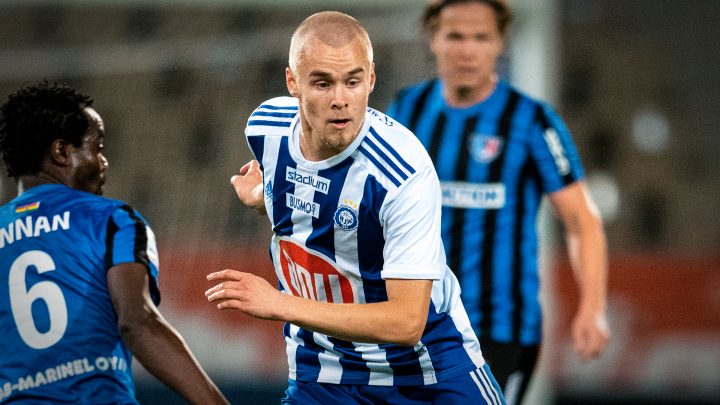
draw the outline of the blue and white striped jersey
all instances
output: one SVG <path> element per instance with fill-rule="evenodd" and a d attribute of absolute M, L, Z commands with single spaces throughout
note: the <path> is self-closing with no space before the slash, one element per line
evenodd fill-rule
<path fill-rule="evenodd" d="M 0 335 L 2 339 L 2 354 L 0 358 L 0 403 L 54 403 L 82 404 L 93 403 L 136 404 L 131 367 L 131 354 L 122 342 L 106 281 L 107 270 L 118 264 L 132 262 L 144 264 L 148 269 L 151 294 L 157 304 L 160 298 L 157 286 L 158 264 L 155 237 L 143 218 L 133 209 L 119 201 L 98 196 L 57 184 L 47 184 L 31 188 L 0 208 Z"/>
<path fill-rule="evenodd" d="M 487 100 L 466 108 L 455 108 L 446 104 L 442 92 L 442 83 L 437 78 L 401 90 L 389 108 L 388 114 L 410 129 L 425 146 L 437 170 L 442 190 L 442 235 L 451 269 L 458 275 L 470 320 L 481 341 L 488 339 L 500 342 L 528 345 L 540 343 L 542 322 L 539 300 L 539 285 L 536 220 L 543 194 L 557 191 L 583 177 L 581 162 L 570 134 L 559 115 L 548 104 L 529 98 L 501 80 Z"/>
<path fill-rule="evenodd" d="M 274 233 L 271 244 L 272 256 L 281 291 L 309 299 L 337 303 L 373 303 L 387 300 L 385 279 L 432 279 L 433 285 L 427 324 L 420 342 L 415 347 L 349 342 L 286 324 L 284 330 L 291 379 L 327 383 L 395 386 L 433 384 L 468 372 L 484 364 L 479 345 L 460 300 L 458 281 L 446 265 L 440 234 L 440 193 L 438 179 L 426 151 L 413 135 L 398 123 L 373 109 L 368 108 L 362 129 L 356 139 L 343 152 L 326 160 L 315 162 L 304 160 L 299 148 L 300 129 L 297 98 L 281 97 L 267 101 L 254 111 L 246 127 L 247 140 L 262 169 L 266 208 Z"/>

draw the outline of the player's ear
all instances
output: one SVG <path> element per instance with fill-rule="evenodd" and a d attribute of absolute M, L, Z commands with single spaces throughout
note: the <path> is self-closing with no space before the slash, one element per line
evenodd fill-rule
<path fill-rule="evenodd" d="M 66 166 L 69 164 L 71 157 L 71 150 L 74 146 L 69 142 L 62 139 L 55 139 L 51 144 L 48 153 L 50 160 L 55 164 L 61 166 Z"/>
<path fill-rule="evenodd" d="M 373 63 L 371 64 L 370 73 L 370 81 L 369 92 L 371 92 L 373 91 L 376 80 L 375 68 L 375 64 Z"/>
<path fill-rule="evenodd" d="M 298 86 L 297 81 L 294 74 L 290 68 L 291 67 L 286 67 L 286 72 L 285 72 L 287 88 L 291 96 L 296 97 L 298 97 Z"/>

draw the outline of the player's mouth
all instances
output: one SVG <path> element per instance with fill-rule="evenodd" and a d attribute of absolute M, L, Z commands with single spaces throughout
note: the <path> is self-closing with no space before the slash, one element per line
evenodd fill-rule
<path fill-rule="evenodd" d="M 343 129 L 348 127 L 351 121 L 352 120 L 348 118 L 345 118 L 341 119 L 332 119 L 328 121 L 337 129 Z"/>

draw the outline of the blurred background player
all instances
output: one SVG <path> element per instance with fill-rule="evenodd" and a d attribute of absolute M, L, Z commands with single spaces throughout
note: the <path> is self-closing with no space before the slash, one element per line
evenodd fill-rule
<path fill-rule="evenodd" d="M 130 360 L 134 354 L 148 371 L 194 404 L 224 404 L 226 400 L 195 359 L 181 336 L 159 313 L 158 259 L 154 234 L 140 214 L 120 201 L 101 197 L 108 162 L 103 154 L 104 128 L 102 119 L 92 107 L 92 99 L 68 87 L 45 83 L 26 87 L 11 95 L 3 106 L 0 124 L 0 149 L 10 177 L 17 179 L 18 196 L 0 208 L 0 334 L 3 338 L 0 360 L 0 402 L 9 403 L 136 404 Z"/>
<path fill-rule="evenodd" d="M 532 99 L 498 77 L 496 63 L 503 50 L 512 13 L 504 0 L 448 0 L 430 2 L 423 13 L 422 28 L 428 34 L 439 77 L 401 90 L 390 106 L 388 114 L 413 131 L 428 150 L 440 178 L 443 198 L 442 233 L 450 268 L 456 272 L 462 287 L 462 298 L 482 345 L 483 352 L 506 396 L 508 403 L 519 403 L 527 387 L 538 357 L 542 332 L 539 286 L 536 221 L 542 196 L 546 194 L 565 227 L 568 252 L 578 283 L 581 297 L 571 330 L 575 349 L 584 360 L 599 356 L 610 338 L 606 318 L 606 285 L 607 265 L 605 236 L 600 218 L 586 186 L 580 161 L 572 139 L 561 118 L 546 103 Z"/>
<path fill-rule="evenodd" d="M 249 145 L 256 158 L 231 179 L 240 200 L 248 206 L 267 212 L 274 232 L 270 248 L 281 291 L 257 275 L 228 269 L 207 276 L 216 283 L 205 295 L 221 309 L 237 309 L 260 319 L 283 320 L 289 367 L 289 384 L 283 404 L 427 404 L 501 404 L 505 401 L 481 354 L 480 347 L 460 301 L 457 280 L 446 265 L 440 237 L 440 193 L 438 178 L 422 145 L 407 130 L 367 105 L 375 80 L 372 45 L 365 29 L 352 17 L 338 12 L 322 12 L 308 17 L 292 35 L 286 81 L 290 96 L 266 100 L 250 117 L 245 131 Z"/>

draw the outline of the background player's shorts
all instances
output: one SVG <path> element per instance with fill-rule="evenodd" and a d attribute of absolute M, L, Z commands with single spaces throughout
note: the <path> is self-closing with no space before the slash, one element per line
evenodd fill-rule
<path fill-rule="evenodd" d="M 314 404 L 365 404 L 369 405 L 380 404 L 454 404 L 462 405 L 477 404 L 505 405 L 505 400 L 501 391 L 487 364 L 468 373 L 433 385 L 395 387 L 323 383 L 289 380 L 289 385 L 281 402 L 283 404 L 309 405 Z"/>

